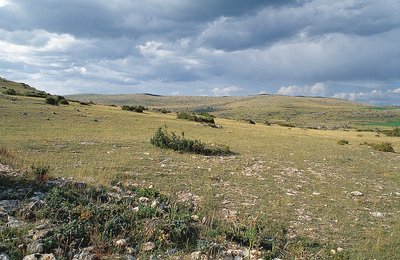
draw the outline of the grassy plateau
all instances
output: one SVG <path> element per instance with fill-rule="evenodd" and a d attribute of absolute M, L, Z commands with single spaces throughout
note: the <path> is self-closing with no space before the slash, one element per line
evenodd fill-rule
<path fill-rule="evenodd" d="M 0 147 L 7 150 L 7 156 L 0 156 L 1 163 L 28 170 L 32 167 L 49 167 L 49 174 L 84 181 L 91 185 L 108 185 L 114 181 L 130 182 L 145 187 L 151 186 L 166 196 L 174 197 L 183 192 L 194 193 L 199 210 L 203 216 L 235 225 L 250 226 L 258 222 L 266 223 L 273 232 L 275 226 L 284 227 L 286 243 L 282 248 L 281 259 L 395 259 L 400 254 L 400 137 L 384 135 L 381 130 L 390 129 L 400 121 L 400 107 L 378 108 L 336 99 L 272 96 L 234 97 L 161 97 L 145 95 L 105 96 L 90 95 L 70 97 L 69 105 L 50 105 L 45 103 L 44 98 L 22 95 L 23 85 L 2 80 L 0 90 L 15 88 L 17 95 L 0 94 Z M 149 141 L 160 127 L 181 136 L 203 142 L 210 146 L 227 146 L 233 154 L 209 156 L 158 148 Z M 177 118 L 177 111 L 208 112 L 214 116 L 216 127 Z M 141 105 L 148 108 L 141 113 L 123 110 L 120 105 Z M 395 152 L 375 151 L 373 144 L 389 143 Z M 160 113 L 153 109 L 168 109 L 173 113 Z M 257 124 L 248 124 L 250 118 Z"/>

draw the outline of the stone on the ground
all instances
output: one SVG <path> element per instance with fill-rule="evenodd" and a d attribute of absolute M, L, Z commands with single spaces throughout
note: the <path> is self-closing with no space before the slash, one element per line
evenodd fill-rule
<path fill-rule="evenodd" d="M 31 254 L 39 254 L 44 252 L 44 244 L 39 240 L 35 240 L 37 241 L 33 241 L 27 245 L 27 252 Z"/>
<path fill-rule="evenodd" d="M 0 253 L 0 260 L 10 260 L 10 258 L 5 252 L 1 252 L 3 253 Z"/>
<path fill-rule="evenodd" d="M 364 194 L 362 192 L 358 191 L 354 191 L 350 192 L 351 195 L 356 196 L 363 196 Z"/>
<path fill-rule="evenodd" d="M 151 242 L 147 242 L 142 245 L 142 250 L 145 251 L 150 251 L 154 249 L 155 247 L 155 243 Z"/>

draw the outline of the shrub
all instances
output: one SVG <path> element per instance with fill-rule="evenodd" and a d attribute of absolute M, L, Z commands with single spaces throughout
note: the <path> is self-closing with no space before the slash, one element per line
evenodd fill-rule
<path fill-rule="evenodd" d="M 17 93 L 15 89 L 8 89 L 4 91 L 3 94 L 10 95 L 16 95 Z"/>
<path fill-rule="evenodd" d="M 171 111 L 164 108 L 155 108 L 154 111 L 159 112 L 165 114 L 171 113 Z"/>
<path fill-rule="evenodd" d="M 287 122 L 277 122 L 278 125 L 285 127 L 296 127 L 292 124 Z"/>
<path fill-rule="evenodd" d="M 52 105 L 58 105 L 60 104 L 65 105 L 69 105 L 69 102 L 64 98 L 66 97 L 60 96 L 47 96 L 45 100 L 46 103 Z"/>
<path fill-rule="evenodd" d="M 350 143 L 346 140 L 343 139 L 336 142 L 338 143 L 336 144 L 341 145 L 346 145 Z"/>
<path fill-rule="evenodd" d="M 391 130 L 384 130 L 382 131 L 385 135 L 395 137 L 400 137 L 400 128 L 398 127 L 396 127 Z"/>
<path fill-rule="evenodd" d="M 25 96 L 32 97 L 34 97 L 45 98 L 49 96 L 49 94 L 43 91 L 29 91 L 25 93 Z"/>
<path fill-rule="evenodd" d="M 185 120 L 198 122 L 205 123 L 210 123 L 215 124 L 214 118 L 215 118 L 214 116 L 204 112 L 205 113 L 194 114 L 196 113 L 179 112 L 177 116 L 178 119 L 185 119 Z"/>
<path fill-rule="evenodd" d="M 139 113 L 143 113 L 144 110 L 146 110 L 146 108 L 140 105 L 136 106 L 132 106 L 124 105 L 122 106 L 122 110 L 131 111 Z"/>
<path fill-rule="evenodd" d="M 64 105 L 69 105 L 69 103 L 65 98 L 58 101 L 60 102 L 57 103 Z"/>
<path fill-rule="evenodd" d="M 227 155 L 232 154 L 228 146 L 215 146 L 207 145 L 203 143 L 199 140 L 193 140 L 185 138 L 184 133 L 180 136 L 179 136 L 174 133 L 168 133 L 164 128 L 158 128 L 153 136 L 150 140 L 150 143 L 158 147 L 165 149 L 172 149 L 176 151 L 180 151 L 184 152 L 200 154 L 205 155 Z"/>
<path fill-rule="evenodd" d="M 57 101 L 54 97 L 50 96 L 45 99 L 46 104 L 55 105 L 57 105 Z"/>
<path fill-rule="evenodd" d="M 373 149 L 376 150 L 384 152 L 393 152 L 393 153 L 395 152 L 394 148 L 393 148 L 391 143 L 384 142 L 380 144 L 372 144 Z"/>
<path fill-rule="evenodd" d="M 46 167 L 32 167 L 32 173 L 37 181 L 41 183 L 42 183 L 48 180 L 49 176 L 48 177 L 49 170 L 49 166 L 44 166 Z"/>

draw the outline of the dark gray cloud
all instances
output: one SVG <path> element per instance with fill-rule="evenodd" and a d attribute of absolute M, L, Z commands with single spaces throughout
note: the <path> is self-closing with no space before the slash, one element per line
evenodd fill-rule
<path fill-rule="evenodd" d="M 154 92 L 162 94 L 211 95 L 274 93 L 335 96 L 367 102 L 399 104 L 397 90 L 400 84 L 400 48 L 398 42 L 400 38 L 400 3 L 396 0 L 348 0 L 340 1 L 318 0 L 276 1 L 206 0 L 202 1 L 180 0 L 154 0 L 140 1 L 120 0 L 54 1 L 50 0 L 20 1 L 0 0 L 0 75 L 11 79 L 24 81 L 52 92 L 63 94 L 84 92 L 115 93 Z"/>

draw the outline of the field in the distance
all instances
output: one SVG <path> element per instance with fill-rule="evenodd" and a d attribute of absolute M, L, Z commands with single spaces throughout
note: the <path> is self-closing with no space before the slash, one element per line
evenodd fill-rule
<path fill-rule="evenodd" d="M 43 99 L 31 97 L 0 95 L 0 146 L 9 149 L 15 156 L 14 163 L 21 167 L 49 165 L 51 174 L 55 176 L 73 177 L 93 184 L 102 183 L 106 184 L 113 180 L 123 180 L 146 186 L 152 185 L 165 194 L 173 195 L 181 191 L 188 191 L 197 196 L 199 205 L 208 215 L 222 216 L 229 221 L 248 222 L 257 219 L 279 223 L 287 227 L 289 238 L 293 241 L 301 238 L 330 246 L 335 250 L 339 247 L 349 252 L 353 259 L 394 259 L 400 251 L 400 154 L 375 151 L 370 146 L 359 144 L 390 142 L 396 151 L 400 153 L 400 138 L 387 136 L 373 132 L 316 130 L 312 129 L 282 127 L 278 125 L 250 124 L 246 122 L 217 118 L 224 113 L 233 118 L 241 118 L 248 114 L 257 121 L 270 120 L 284 120 L 273 116 L 295 114 L 294 119 L 319 124 L 345 124 L 356 125 L 360 122 L 374 124 L 388 118 L 372 117 L 375 121 L 369 122 L 364 118 L 356 118 L 357 113 L 400 113 L 395 109 L 372 109 L 371 107 L 338 100 L 301 98 L 287 98 L 287 104 L 296 99 L 303 109 L 298 110 L 289 107 L 285 110 L 280 110 L 278 105 L 271 107 L 271 116 L 260 117 L 265 113 L 264 99 L 272 103 L 279 98 L 283 102 L 286 98 L 267 96 L 240 98 L 204 98 L 207 107 L 213 108 L 215 102 L 216 123 L 224 127 L 220 129 L 207 127 L 197 123 L 176 119 L 176 113 L 164 114 L 148 111 L 142 114 L 124 111 L 119 107 L 98 104 L 88 105 L 72 102 L 66 106 L 51 106 L 44 103 Z M 228 145 L 237 155 L 225 157 L 210 157 L 159 149 L 151 145 L 149 141 L 156 129 L 166 125 L 168 130 L 208 143 Z M 204 99 L 185 97 L 180 105 L 179 98 L 172 98 L 171 105 L 166 101 L 156 105 L 143 99 L 136 102 L 120 102 L 126 104 L 161 107 L 173 110 L 193 109 L 191 99 L 200 100 Z M 308 119 L 317 112 L 303 114 L 307 109 L 322 112 L 316 119 Z M 339 115 L 354 112 L 354 121 L 349 117 L 344 118 Z M 338 145 L 337 140 L 347 140 L 349 145 Z M 361 192 L 362 196 L 353 195 L 354 190 Z M 326 116 L 331 112 L 337 117 Z M 324 122 L 318 122 L 319 118 L 324 118 Z M 159 98 L 145 96 L 152 100 Z"/>
<path fill-rule="evenodd" d="M 365 104 L 356 103 L 340 99 L 311 97 L 293 97 L 273 95 L 264 95 L 233 97 L 224 97 L 158 96 L 147 94 L 133 94 L 131 95 L 78 95 L 70 96 L 71 99 L 75 99 L 87 102 L 91 101 L 104 104 L 127 105 L 133 105 L 138 104 L 154 108 L 167 108 L 174 112 L 187 110 L 201 112 L 210 112 L 217 117 L 238 120 L 251 120 L 261 123 L 267 122 L 288 124 L 300 127 L 305 127 L 323 129 L 345 129 L 351 127 L 355 127 L 362 130 L 373 129 L 377 126 L 400 126 L 400 107 L 378 107 Z"/>

